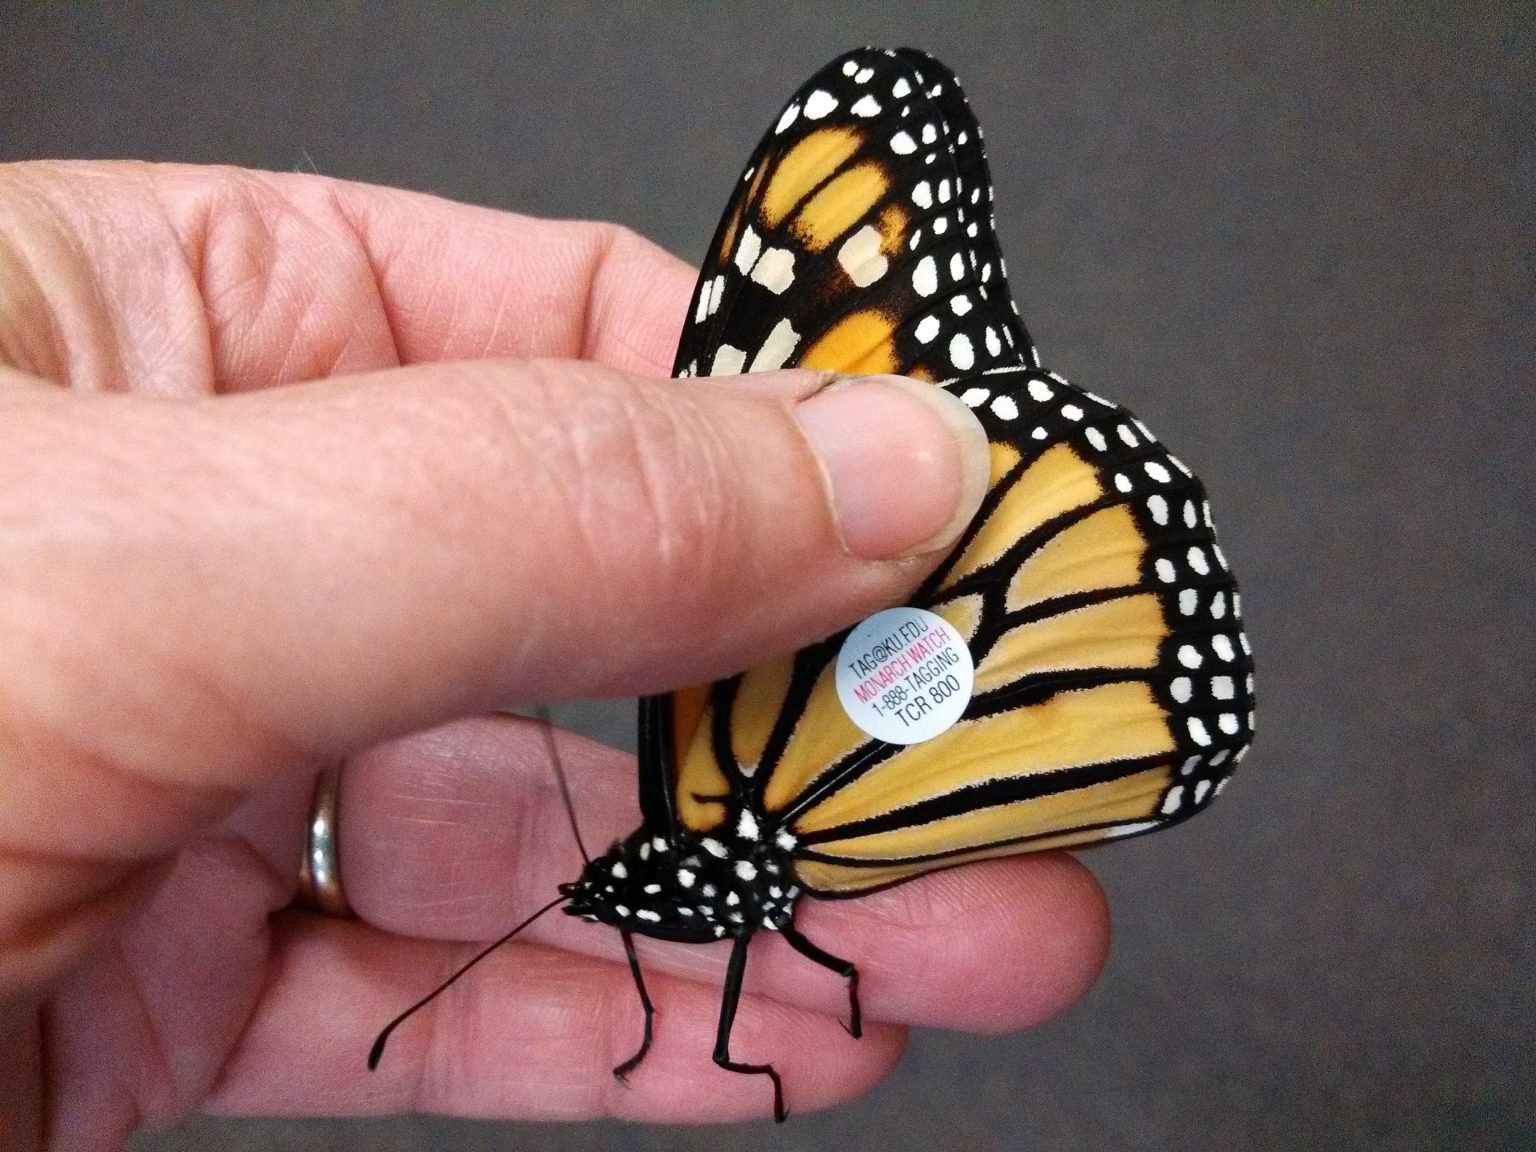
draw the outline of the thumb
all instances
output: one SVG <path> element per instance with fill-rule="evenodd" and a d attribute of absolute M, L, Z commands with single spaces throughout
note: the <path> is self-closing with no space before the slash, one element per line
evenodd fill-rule
<path fill-rule="evenodd" d="M 321 763 L 381 739 L 511 700 L 644 692 L 710 679 L 811 641 L 908 592 L 976 512 L 987 478 L 986 438 L 965 405 L 940 389 L 908 380 L 787 372 L 730 380 L 651 380 L 584 362 L 480 362 L 420 366 L 238 396 L 191 400 L 14 390 L 0 393 L 0 423 L 8 432 L 0 470 L 6 596 L 0 607 L 0 692 L 9 718 L 0 731 L 0 842 L 17 849 L 139 856 L 161 852 L 273 772 Z M 144 803 L 170 785 L 196 791 L 186 804 Z M 62 820 L 56 797 L 76 798 Z"/>

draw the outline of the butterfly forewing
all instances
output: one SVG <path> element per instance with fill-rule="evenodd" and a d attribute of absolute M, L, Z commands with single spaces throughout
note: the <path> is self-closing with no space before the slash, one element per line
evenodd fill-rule
<path fill-rule="evenodd" d="M 959 84 L 945 67 L 918 52 L 862 50 L 835 61 L 805 84 L 781 112 L 740 181 L 714 239 L 696 290 L 674 370 L 680 375 L 711 375 L 802 366 L 853 372 L 895 372 L 937 381 L 1033 362 L 1032 348 L 1006 290 L 1002 260 L 992 229 L 991 188 L 979 132 Z"/>
<path fill-rule="evenodd" d="M 920 52 L 862 50 L 840 58 L 810 80 L 783 109 L 739 183 L 710 249 L 678 354 L 678 375 L 708 375 L 801 366 L 848 372 L 897 372 L 945 385 L 975 410 L 992 444 L 992 488 L 966 535 L 910 602 L 945 617 L 967 641 L 976 667 L 975 692 L 958 724 L 929 742 L 900 747 L 869 737 L 846 714 L 832 684 L 841 635 L 728 680 L 646 703 L 666 764 L 648 764 L 642 790 L 692 832 L 709 833 L 723 817 L 722 796 L 734 786 L 795 839 L 798 878 L 818 895 L 852 895 L 969 859 L 1082 844 L 1148 831 L 1191 815 L 1215 796 L 1251 737 L 1251 668 L 1234 581 L 1217 546 L 1202 486 L 1130 413 L 1042 369 L 1006 288 L 979 128 L 952 73 Z"/>

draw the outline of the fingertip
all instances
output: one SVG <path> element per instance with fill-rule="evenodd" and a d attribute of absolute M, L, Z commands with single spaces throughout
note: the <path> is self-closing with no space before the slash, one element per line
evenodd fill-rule
<path fill-rule="evenodd" d="M 1076 858 L 1066 853 L 1053 853 L 1034 861 L 1033 877 L 1005 877 L 1003 883 L 1026 882 L 1034 900 L 1015 927 L 1017 934 L 1027 935 L 1034 960 L 1033 973 L 1022 973 L 1016 985 L 1018 1014 L 1001 1020 L 1001 1031 L 1041 1024 L 1075 1005 L 1095 985 L 1108 960 L 1111 936 L 1111 921 L 1107 897 L 1094 874 Z"/>
<path fill-rule="evenodd" d="M 803 904 L 806 935 L 860 965 L 865 1012 L 880 1018 L 899 1019 L 915 1024 L 996 1033 L 1039 1025 L 1073 1005 L 1091 988 L 1104 967 L 1109 947 L 1109 916 L 1104 895 L 1092 873 L 1065 852 L 985 862 L 945 871 L 851 902 Z"/>

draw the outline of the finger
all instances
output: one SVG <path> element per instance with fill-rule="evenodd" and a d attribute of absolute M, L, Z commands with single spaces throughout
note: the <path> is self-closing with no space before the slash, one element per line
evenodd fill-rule
<path fill-rule="evenodd" d="M 985 442 L 968 411 L 943 391 L 906 382 L 867 380 L 832 389 L 816 373 L 775 373 L 742 385 L 646 380 L 575 362 L 495 363 L 413 369 L 315 386 L 192 403 L 28 393 L 1 397 L 0 525 L 7 525 L 5 598 L 0 601 L 0 696 L 11 716 L 0 778 L 12 799 L 0 814 L 0 844 L 100 856 L 163 851 L 197 818 L 228 807 L 240 790 L 284 767 L 330 759 L 376 739 L 510 700 L 643 692 L 712 678 L 809 641 L 905 594 L 977 506 L 985 473 Z M 60 798 L 92 796 L 84 812 Z M 916 548 L 915 558 L 870 559 Z"/>
<path fill-rule="evenodd" d="M 354 908 L 371 923 L 402 934 L 482 941 L 498 935 L 555 894 L 558 883 L 574 879 L 582 866 L 569 834 L 544 737 L 533 722 L 507 717 L 462 721 L 372 750 L 346 767 L 343 777 L 342 870 Z M 1107 954 L 1108 920 L 1103 894 L 1089 872 L 1066 854 L 1052 853 L 966 866 L 854 900 L 801 899 L 796 916 L 801 931 L 819 946 L 861 968 L 860 999 L 870 1018 L 981 1031 L 1008 1030 L 1041 1022 L 1078 1000 L 1097 978 Z M 589 847 L 603 846 L 638 826 L 632 758 L 564 733 L 557 745 Z M 748 970 L 748 987 L 766 996 L 828 1013 L 847 1014 L 845 982 L 794 953 L 775 933 L 762 933 Z M 643 955 L 649 968 L 716 985 L 723 981 L 725 954 L 718 949 L 645 941 Z M 552 913 L 527 930 L 530 938 L 617 960 L 622 956 L 617 932 Z"/>
<path fill-rule="evenodd" d="M 416 193 L 332 181 L 324 191 L 298 176 L 306 201 L 335 201 L 364 248 L 403 363 L 498 357 L 553 357 L 592 360 L 629 370 L 669 376 L 696 273 L 688 264 L 627 229 L 611 224 L 544 220 L 454 203 Z"/>
<path fill-rule="evenodd" d="M 504 356 L 585 358 L 652 375 L 668 374 L 694 277 L 687 265 L 626 230 L 611 225 L 536 220 L 416 194 L 311 176 L 177 165 L 48 162 L 5 166 L 0 169 L 0 345 L 11 366 L 84 391 L 133 391 L 165 395 L 242 390 L 411 363 Z"/>
<path fill-rule="evenodd" d="M 658 973 L 646 976 L 658 1007 L 653 1048 L 623 1086 L 610 1071 L 634 1053 L 640 1042 L 643 1015 L 627 967 L 534 945 L 510 944 L 394 1033 L 375 1074 L 364 1063 L 378 1029 L 426 984 L 435 984 L 473 952 L 463 946 L 388 938 L 360 924 L 297 916 L 279 925 L 272 980 L 205 1106 L 215 1112 L 291 1115 L 344 1115 L 419 1111 L 468 1116 L 567 1120 L 608 1116 L 656 1122 L 716 1122 L 771 1115 L 772 1093 L 766 1078 L 727 1073 L 710 1064 L 719 1007 L 718 990 Z M 736 1060 L 773 1063 L 783 1077 L 788 1104 L 797 1112 L 829 1107 L 863 1094 L 895 1065 L 904 1043 L 901 1029 L 878 1025 L 858 1041 L 846 1036 L 833 1018 L 746 995 L 733 1029 L 731 1051 Z"/>

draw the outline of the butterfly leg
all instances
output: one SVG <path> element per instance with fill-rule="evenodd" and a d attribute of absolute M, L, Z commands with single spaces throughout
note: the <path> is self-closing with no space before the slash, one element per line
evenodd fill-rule
<path fill-rule="evenodd" d="M 787 1116 L 780 1076 L 771 1064 L 749 1064 L 733 1061 L 730 1056 L 729 1042 L 741 992 L 751 933 L 746 932 L 736 937 L 726 975 L 713 1060 L 719 1066 L 730 1071 L 745 1074 L 766 1075 L 772 1082 L 774 1093 L 774 1115 L 776 1122 L 783 1123 Z"/>
<path fill-rule="evenodd" d="M 630 969 L 644 1012 L 644 1026 L 642 1044 L 634 1055 L 613 1069 L 613 1075 L 619 1082 L 627 1084 L 627 1077 L 647 1055 L 652 1043 L 655 1010 L 647 992 L 631 932 L 620 929 Z"/>
<path fill-rule="evenodd" d="M 791 925 L 780 928 L 781 934 L 794 949 L 812 961 L 838 974 L 847 980 L 850 1005 L 850 1018 L 844 1029 L 853 1037 L 858 1039 L 862 1033 L 860 1001 L 858 995 L 859 973 L 856 965 L 833 955 L 815 945 Z"/>

